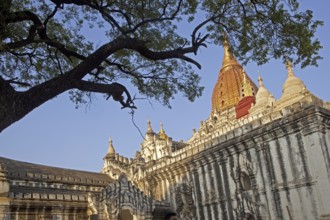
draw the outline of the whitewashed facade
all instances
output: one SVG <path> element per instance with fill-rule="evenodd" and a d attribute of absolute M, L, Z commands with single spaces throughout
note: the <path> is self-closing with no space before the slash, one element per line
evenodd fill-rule
<path fill-rule="evenodd" d="M 102 172 L 109 174 L 113 179 L 123 173 L 139 188 L 155 199 L 169 202 L 172 210 L 176 211 L 181 219 L 198 219 L 249 220 L 253 219 L 272 220 L 282 219 L 293 220 L 330 219 L 330 103 L 323 101 L 311 94 L 300 79 L 296 77 L 289 61 L 287 65 L 288 76 L 283 85 L 283 94 L 279 100 L 275 100 L 271 93 L 267 90 L 259 76 L 259 90 L 255 95 L 255 101 L 246 116 L 237 119 L 237 108 L 233 107 L 220 111 L 212 111 L 209 118 L 202 122 L 200 127 L 187 143 L 173 141 L 165 132 L 162 127 L 158 134 L 153 131 L 149 121 L 145 139 L 141 148 L 134 159 L 127 159 L 115 153 L 115 150 L 111 142 L 109 149 L 111 149 L 105 158 Z M 232 65 L 235 71 L 239 69 L 239 65 L 234 58 L 225 57 L 222 68 L 219 75 L 221 79 L 221 71 L 229 71 L 228 66 Z M 241 100 L 245 97 L 241 92 Z M 229 65 L 226 59 L 231 59 Z"/>

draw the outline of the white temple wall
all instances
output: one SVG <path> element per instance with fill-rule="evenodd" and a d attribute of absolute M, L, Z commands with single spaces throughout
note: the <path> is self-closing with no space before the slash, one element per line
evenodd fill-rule
<path fill-rule="evenodd" d="M 327 140 L 326 136 L 329 132 L 329 128 L 325 131 L 316 131 L 312 133 L 305 131 L 307 133 L 304 138 L 304 140 L 306 143 L 306 153 L 308 157 L 308 160 L 310 164 L 310 168 L 312 177 L 315 182 L 315 188 L 314 193 L 317 199 L 316 200 L 317 206 L 319 209 L 320 215 L 328 215 L 330 220 L 330 189 L 330 177 L 329 154 L 329 145 L 327 144 L 328 140 Z"/>
<path fill-rule="evenodd" d="M 310 106 L 305 109 L 287 109 L 286 115 L 273 120 L 267 121 L 258 118 L 224 134 L 216 133 L 221 136 L 208 134 L 197 143 L 175 153 L 171 158 L 160 160 L 150 172 L 146 172 L 146 176 L 156 175 L 157 186 L 156 190 L 159 191 L 159 198 L 167 199 L 171 204 L 173 210 L 177 210 L 176 190 L 179 185 L 186 182 L 192 186 L 196 219 L 236 219 L 239 212 L 249 213 L 249 210 L 241 209 L 244 205 L 253 211 L 255 218 L 264 220 L 293 219 L 319 219 L 330 212 L 330 167 L 329 146 L 330 138 L 329 125 L 326 125 L 329 112 L 325 115 L 319 114 L 317 109 Z M 240 169 L 248 175 L 252 185 L 251 190 L 244 190 L 241 185 L 241 180 L 237 173 Z M 242 214 L 239 219 L 244 219 Z M 251 200 L 245 200 L 250 196 Z"/>
<path fill-rule="evenodd" d="M 267 162 L 267 157 L 266 148 L 268 145 L 263 143 L 259 143 L 257 147 L 256 152 L 256 160 L 254 161 L 259 161 L 256 165 L 257 169 L 256 176 L 256 181 L 258 189 L 260 193 L 261 202 L 264 206 L 260 209 L 264 212 L 260 213 L 264 216 L 266 215 L 270 219 L 275 219 L 276 213 L 275 203 L 273 198 L 274 196 L 274 192 L 273 194 L 271 180 L 269 171 L 267 167 L 269 162 Z"/>
<path fill-rule="evenodd" d="M 216 173 L 216 169 L 217 163 L 216 158 L 212 157 L 211 159 L 210 157 L 210 165 L 209 170 L 210 174 L 211 188 L 213 191 L 214 200 L 217 201 L 221 200 L 220 199 L 220 195 L 218 187 L 217 187 L 220 183 L 217 176 L 219 175 L 221 175 Z M 215 218 L 219 216 L 221 216 L 221 209 L 220 204 L 219 202 L 215 202 L 214 204 L 213 202 L 213 211 Z M 219 173 L 219 170 L 218 171 Z"/>
<path fill-rule="evenodd" d="M 269 142 L 269 155 L 266 162 L 268 169 L 268 175 L 265 175 L 265 166 L 259 163 L 259 168 L 263 170 L 259 174 L 262 176 L 263 180 L 265 183 L 265 197 L 267 197 L 268 202 L 265 204 L 270 204 L 270 216 L 272 220 L 277 218 L 284 219 L 290 219 L 289 214 L 292 219 L 314 219 L 316 211 L 315 206 L 308 204 L 305 200 L 313 201 L 314 197 L 315 197 L 310 186 L 306 186 L 308 173 L 307 167 L 309 166 L 306 162 L 306 157 L 304 148 L 306 147 L 306 143 L 302 143 L 302 139 L 300 134 L 289 134 Z"/>

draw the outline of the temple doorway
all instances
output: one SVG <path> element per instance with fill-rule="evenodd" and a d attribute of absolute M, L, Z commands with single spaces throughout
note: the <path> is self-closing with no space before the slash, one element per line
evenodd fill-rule
<path fill-rule="evenodd" d="M 126 209 L 122 209 L 124 210 L 121 210 L 118 216 L 118 220 L 134 220 L 137 218 L 133 218 L 135 217 L 131 214 L 130 210 Z"/>

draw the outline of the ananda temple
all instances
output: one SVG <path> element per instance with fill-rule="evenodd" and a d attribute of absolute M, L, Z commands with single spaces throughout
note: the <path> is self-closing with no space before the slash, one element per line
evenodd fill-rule
<path fill-rule="evenodd" d="M 287 78 L 283 84 L 281 97 L 276 100 L 259 75 L 258 83 L 253 82 L 230 51 L 228 43 L 225 42 L 223 63 L 212 96 L 212 110 L 209 115 L 194 132 L 191 138 L 185 142 L 173 140 L 161 125 L 160 131 L 155 131 L 149 121 L 144 140 L 134 158 L 127 158 L 118 154 L 111 140 L 103 160 L 104 164 L 100 173 L 72 170 L 28 163 L 0 157 L 0 220 L 37 220 L 41 219 L 58 220 L 81 220 L 86 219 L 97 220 L 142 220 L 163 219 L 164 213 L 170 210 L 176 212 L 179 220 L 330 220 L 330 103 L 322 100 L 312 94 L 295 74 L 290 62 L 286 62 Z"/>

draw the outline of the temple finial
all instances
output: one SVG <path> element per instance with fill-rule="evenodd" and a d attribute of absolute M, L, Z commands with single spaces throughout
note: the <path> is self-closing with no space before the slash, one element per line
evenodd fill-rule
<path fill-rule="evenodd" d="M 160 129 L 159 134 L 161 139 L 166 139 L 167 137 L 167 136 L 163 127 L 163 125 L 164 124 L 160 123 Z"/>
<path fill-rule="evenodd" d="M 288 77 L 295 76 L 293 72 L 293 66 L 290 59 L 286 56 L 286 68 L 288 73 Z"/>
<path fill-rule="evenodd" d="M 148 120 L 147 125 L 147 133 L 153 133 L 153 130 L 151 126 L 151 122 L 149 118 Z"/>
<path fill-rule="evenodd" d="M 225 31 L 222 31 L 223 43 L 224 46 L 229 46 L 228 39 L 228 37 Z"/>
<path fill-rule="evenodd" d="M 223 67 L 229 65 L 238 63 L 237 62 L 235 58 L 231 52 L 229 43 L 227 35 L 224 31 L 223 34 L 223 41 L 224 51 L 224 55 L 222 65 Z"/>
<path fill-rule="evenodd" d="M 165 132 L 163 127 L 163 123 L 160 123 L 160 132 Z"/>
<path fill-rule="evenodd" d="M 260 74 L 260 72 L 258 69 L 258 78 L 259 88 L 262 87 L 264 87 L 263 80 Z"/>
<path fill-rule="evenodd" d="M 113 144 L 112 138 L 110 136 L 109 140 L 109 144 L 107 154 L 114 154 L 115 152 L 115 150 Z"/>

